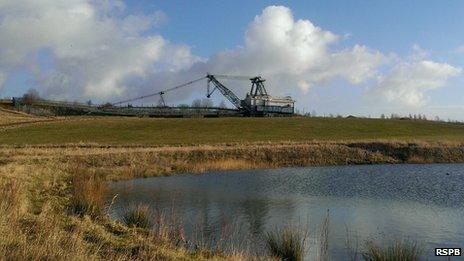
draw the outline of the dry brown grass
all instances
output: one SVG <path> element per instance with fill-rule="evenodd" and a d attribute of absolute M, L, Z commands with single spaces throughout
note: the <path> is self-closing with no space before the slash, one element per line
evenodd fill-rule
<path fill-rule="evenodd" d="M 14 166 L 0 167 L 0 208 L 0 256 L 8 260 L 38 260 L 76 258 L 92 257 L 92 254 L 87 252 L 83 247 L 86 246 L 79 237 L 79 233 L 68 233 L 61 228 L 62 217 L 56 213 L 54 204 L 50 201 L 45 203 L 39 202 L 42 197 L 38 195 L 36 199 L 32 198 L 30 193 L 40 192 L 36 190 L 39 180 L 31 177 L 25 177 L 23 171 L 27 171 L 31 176 L 37 174 L 42 174 L 42 170 L 33 170 L 27 167 L 12 165 Z M 41 204 L 39 211 L 34 207 Z"/>
<path fill-rule="evenodd" d="M 179 240 L 172 241 L 175 230 L 162 223 L 157 225 L 158 229 L 151 232 L 143 229 L 129 228 L 118 222 L 111 221 L 105 215 L 101 215 L 104 206 L 105 176 L 97 172 L 71 157 L 64 156 L 62 151 L 54 150 L 51 157 L 50 151 L 30 150 L 19 151 L 8 149 L 7 154 L 3 149 L 0 155 L 6 161 L 0 165 L 0 259 L 15 260 L 97 260 L 101 259 L 122 260 L 243 260 L 248 259 L 239 253 L 227 256 L 206 251 L 189 251 L 183 244 L 179 244 Z M 93 156 L 89 155 L 88 160 L 94 164 L 98 164 L 98 160 L 92 161 Z"/>
<path fill-rule="evenodd" d="M 111 146 L 106 146 L 91 144 L 81 144 L 54 146 L 0 146 L 0 165 L 10 162 L 24 163 L 33 161 L 38 162 L 59 162 L 67 165 L 68 171 L 73 171 L 80 168 L 90 172 L 97 173 L 107 180 L 118 180 L 142 177 L 165 175 L 173 173 L 201 173 L 209 171 L 219 171 L 233 169 L 247 169 L 298 166 L 362 164 L 397 163 L 453 163 L 464 162 L 464 145 L 460 143 L 391 142 L 384 141 L 348 142 L 315 142 L 299 143 L 291 142 L 235 144 L 189 146 L 163 147 Z"/>

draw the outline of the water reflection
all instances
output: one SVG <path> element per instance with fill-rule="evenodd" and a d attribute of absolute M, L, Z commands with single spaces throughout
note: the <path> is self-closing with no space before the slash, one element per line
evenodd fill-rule
<path fill-rule="evenodd" d="M 309 232 L 316 234 L 326 212 L 330 210 L 330 254 L 333 259 L 343 259 L 345 254 L 346 226 L 363 240 L 372 237 L 382 240 L 386 237 L 406 237 L 421 241 L 429 259 L 433 259 L 433 248 L 444 246 L 463 247 L 464 241 L 464 190 L 462 186 L 464 179 L 464 164 L 436 164 L 432 165 L 392 165 L 292 168 L 272 170 L 231 171 L 224 173 L 211 173 L 203 175 L 187 175 L 142 179 L 111 184 L 109 199 L 115 194 L 120 194 L 111 214 L 117 219 L 125 207 L 136 202 L 149 204 L 155 209 L 174 212 L 181 217 L 187 234 L 218 238 L 225 233 L 231 241 L 235 238 L 246 240 L 250 249 L 260 244 L 260 237 L 267 231 L 275 227 L 293 223 L 305 223 L 309 219 Z"/>

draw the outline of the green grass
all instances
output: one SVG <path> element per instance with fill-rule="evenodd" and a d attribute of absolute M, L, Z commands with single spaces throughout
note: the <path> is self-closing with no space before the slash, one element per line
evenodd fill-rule
<path fill-rule="evenodd" d="M 58 144 L 71 143 L 130 144 L 158 145 L 167 144 L 171 145 L 180 144 L 204 144 L 234 142 L 274 141 L 343 140 L 370 140 L 375 139 L 398 140 L 451 141 L 464 142 L 464 124 L 456 124 L 421 121 L 399 120 L 324 118 L 304 118 L 300 117 L 286 118 L 242 118 L 172 119 L 132 118 L 113 117 L 87 118 L 78 117 L 67 121 L 51 122 L 32 125 L 19 126 L 15 128 L 0 130 L 0 144 Z"/>

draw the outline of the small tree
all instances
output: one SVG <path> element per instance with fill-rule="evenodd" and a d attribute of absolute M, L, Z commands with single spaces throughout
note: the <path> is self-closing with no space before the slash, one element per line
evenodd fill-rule
<path fill-rule="evenodd" d="M 32 88 L 31 87 L 23 96 L 23 100 L 25 104 L 31 104 L 41 99 L 39 94 L 38 91 Z"/>
<path fill-rule="evenodd" d="M 196 99 L 192 101 L 192 107 L 201 107 L 202 103 L 200 99 Z"/>

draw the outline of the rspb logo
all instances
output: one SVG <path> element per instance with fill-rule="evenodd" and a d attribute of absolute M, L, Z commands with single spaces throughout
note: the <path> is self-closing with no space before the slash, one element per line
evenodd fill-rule
<path fill-rule="evenodd" d="M 435 256 L 461 256 L 462 250 L 461 252 L 461 248 L 435 248 Z"/>

